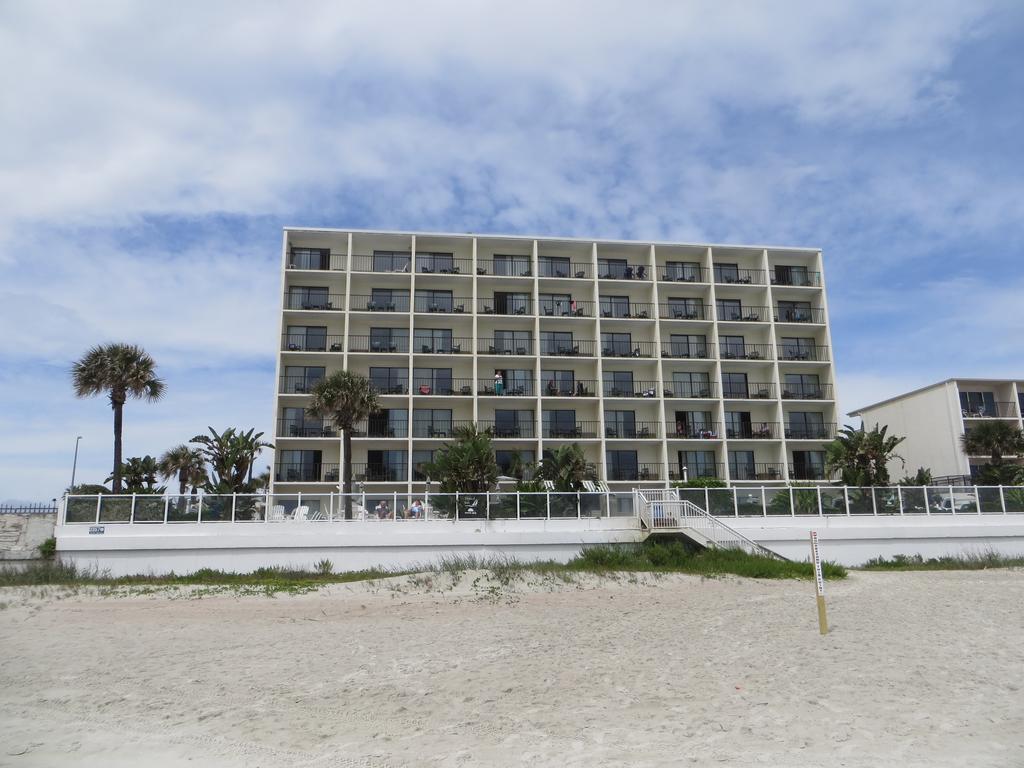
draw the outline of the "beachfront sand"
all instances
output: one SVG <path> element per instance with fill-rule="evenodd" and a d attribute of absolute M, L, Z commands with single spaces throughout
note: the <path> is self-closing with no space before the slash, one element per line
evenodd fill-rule
<path fill-rule="evenodd" d="M 431 589 L 403 578 L 373 585 L 335 585 L 319 593 L 275 598 L 178 592 L 115 597 L 85 593 L 59 598 L 22 589 L 0 591 L 0 766 L 325 766 L 796 766 L 1023 766 L 1024 753 L 1024 570 L 938 573 L 859 573 L 826 587 L 833 632 L 819 636 L 811 583 L 674 577 L 561 584 L 541 579 L 502 588 L 467 573 L 452 590 L 437 576 Z"/>

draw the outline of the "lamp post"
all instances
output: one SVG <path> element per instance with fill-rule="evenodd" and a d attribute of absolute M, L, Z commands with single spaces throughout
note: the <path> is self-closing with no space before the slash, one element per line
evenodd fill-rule
<path fill-rule="evenodd" d="M 83 436 L 77 436 L 75 444 L 74 456 L 72 473 L 70 491 L 68 492 L 73 492 L 75 484 L 77 464 L 77 459 L 79 447 L 79 443 Z"/>

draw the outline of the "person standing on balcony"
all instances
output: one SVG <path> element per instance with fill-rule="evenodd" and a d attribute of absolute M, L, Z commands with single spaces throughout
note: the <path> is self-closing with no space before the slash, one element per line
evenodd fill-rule
<path fill-rule="evenodd" d="M 504 390 L 504 383 L 503 378 L 500 372 L 496 372 L 494 378 L 494 390 L 496 395 L 502 395 Z"/>

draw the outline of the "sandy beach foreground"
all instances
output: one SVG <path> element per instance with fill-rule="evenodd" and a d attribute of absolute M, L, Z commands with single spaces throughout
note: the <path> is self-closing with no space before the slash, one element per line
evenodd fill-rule
<path fill-rule="evenodd" d="M 832 633 L 819 637 L 811 584 L 688 577 L 600 579 L 586 577 L 569 584 L 533 577 L 507 587 L 467 572 L 455 586 L 436 576 L 429 585 L 405 577 L 374 584 L 336 585 L 316 593 L 274 598 L 188 590 L 117 597 L 4 589 L 0 599 L 0 762 L 4 766 L 463 766 L 490 765 L 571 766 L 1022 766 L 1024 760 L 1024 572 L 859 573 L 827 587 Z"/>

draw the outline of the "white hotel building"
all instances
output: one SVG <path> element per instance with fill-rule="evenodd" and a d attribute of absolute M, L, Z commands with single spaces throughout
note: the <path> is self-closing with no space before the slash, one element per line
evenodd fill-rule
<path fill-rule="evenodd" d="M 353 433 L 353 479 L 370 493 L 420 493 L 424 488 L 424 467 L 458 426 L 473 423 L 492 429 L 498 462 L 507 475 L 538 461 L 553 447 L 578 442 L 612 489 L 706 476 L 755 485 L 824 478 L 824 445 L 834 436 L 836 425 L 835 377 L 821 254 L 817 249 L 705 245 L 547 238 L 289 228 L 284 231 L 282 262 L 283 294 L 275 405 L 275 493 L 324 493 L 339 490 L 342 441 L 331 425 L 306 414 L 312 384 L 333 371 L 346 369 L 370 378 L 380 394 L 381 408 Z"/>

